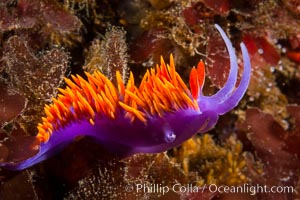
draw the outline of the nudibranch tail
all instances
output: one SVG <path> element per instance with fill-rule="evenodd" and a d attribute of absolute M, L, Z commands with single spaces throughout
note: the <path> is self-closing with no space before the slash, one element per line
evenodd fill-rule
<path fill-rule="evenodd" d="M 201 60 L 196 67 L 192 68 L 189 79 L 190 90 L 175 69 L 174 58 L 170 54 L 170 61 L 167 65 L 161 56 L 160 66 L 147 70 L 141 81 L 140 85 L 136 86 L 133 74 L 130 72 L 129 80 L 124 84 L 120 71 L 116 71 L 116 85 L 101 73 L 97 71 L 92 74 L 85 72 L 86 78 L 71 75 L 71 79 L 64 78 L 67 85 L 66 89 L 59 89 L 60 93 L 57 98 L 53 98 L 51 104 L 45 106 L 45 116 L 37 127 L 38 131 L 36 138 L 39 144 L 39 152 L 33 156 L 17 163 L 10 161 L 0 163 L 0 166 L 16 170 L 24 169 L 44 160 L 56 152 L 79 136 L 90 136 L 106 148 L 122 156 L 126 156 L 138 153 L 155 153 L 165 151 L 182 143 L 197 133 L 203 133 L 214 127 L 220 115 L 230 110 L 237 105 L 248 87 L 251 69 L 248 52 L 245 46 L 241 44 L 244 63 L 244 71 L 239 85 L 235 90 L 238 66 L 234 50 L 229 40 L 222 29 L 217 24 L 216 26 L 224 40 L 230 56 L 230 70 L 228 79 L 224 87 L 213 96 L 203 96 L 202 91 L 205 78 L 205 69 L 204 64 Z"/>

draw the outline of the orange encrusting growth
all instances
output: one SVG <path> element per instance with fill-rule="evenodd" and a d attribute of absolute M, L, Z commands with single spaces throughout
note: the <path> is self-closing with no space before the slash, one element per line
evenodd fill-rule
<path fill-rule="evenodd" d="M 126 85 L 123 82 L 120 72 L 116 73 L 117 86 L 114 86 L 112 82 L 100 72 L 96 72 L 92 75 L 86 72 L 87 80 L 79 76 L 71 76 L 72 80 L 65 78 L 67 85 L 66 89 L 59 89 L 60 93 L 57 98 L 53 98 L 53 103 L 44 107 L 46 116 L 42 118 L 42 123 L 38 124 L 38 133 L 37 138 L 42 142 L 47 142 L 51 136 L 52 132 L 66 126 L 71 123 L 80 120 L 85 119 L 89 121 L 91 125 L 95 125 L 95 117 L 99 118 L 104 117 L 114 119 L 123 113 L 132 122 L 137 119 L 146 124 L 147 124 L 147 116 L 156 116 L 163 117 L 164 113 L 169 112 L 174 112 L 181 109 L 189 109 L 199 110 L 197 102 L 199 91 L 203 84 L 204 78 L 204 66 L 203 62 L 199 62 L 197 69 L 192 68 L 190 79 L 191 93 L 175 69 L 173 57 L 171 54 L 170 59 L 170 65 L 166 65 L 162 57 L 161 60 L 161 65 L 147 71 L 142 80 L 138 88 L 135 84 L 132 72 Z"/>

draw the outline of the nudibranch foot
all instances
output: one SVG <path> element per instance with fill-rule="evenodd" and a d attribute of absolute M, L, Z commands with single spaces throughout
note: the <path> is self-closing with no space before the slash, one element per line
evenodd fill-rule
<path fill-rule="evenodd" d="M 72 79 L 64 79 L 67 85 L 66 89 L 59 89 L 60 93 L 57 98 L 54 98 L 52 104 L 45 106 L 45 115 L 38 127 L 38 133 L 36 137 L 39 142 L 39 153 L 23 161 L 15 163 L 9 161 L 0 163 L 2 167 L 18 170 L 27 168 L 49 157 L 79 136 L 86 136 L 93 137 L 100 145 L 119 155 L 126 156 L 138 153 L 156 153 L 165 151 L 181 144 L 197 133 L 203 133 L 213 128 L 218 120 L 219 116 L 233 109 L 240 101 L 248 87 L 251 69 L 248 53 L 245 45 L 241 44 L 244 64 L 244 68 L 240 84 L 236 87 L 238 68 L 236 55 L 231 43 L 224 32 L 219 26 L 215 25 L 225 42 L 230 58 L 230 71 L 226 84 L 214 96 L 205 96 L 202 92 L 205 76 L 205 64 L 201 61 L 191 70 L 189 83 L 190 90 L 176 71 L 173 56 L 170 56 L 170 63 L 166 64 L 162 57 L 160 65 L 146 72 L 139 86 L 135 84 L 132 72 L 127 83 L 123 82 L 120 72 L 116 72 L 116 81 L 115 85 L 99 71 L 92 74 L 86 73 L 87 80 L 79 76 L 72 76 Z"/>

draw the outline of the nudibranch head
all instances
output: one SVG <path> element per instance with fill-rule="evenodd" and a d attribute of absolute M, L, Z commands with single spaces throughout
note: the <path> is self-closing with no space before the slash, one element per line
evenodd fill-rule
<path fill-rule="evenodd" d="M 60 93 L 57 98 L 53 98 L 53 103 L 45 106 L 45 115 L 38 127 L 38 133 L 36 137 L 40 143 L 39 152 L 34 156 L 19 163 L 0 163 L 1 166 L 13 169 L 22 169 L 33 165 L 45 159 L 78 136 L 89 136 L 94 138 L 102 145 L 112 151 L 123 156 L 127 156 L 137 153 L 155 153 L 164 151 L 177 146 L 197 133 L 203 133 L 214 127 L 217 122 L 219 116 L 233 109 L 242 98 L 249 84 L 251 68 L 248 54 L 244 44 L 240 44 L 244 62 L 244 70 L 239 85 L 235 88 L 238 71 L 237 59 L 233 48 L 229 40 L 221 28 L 217 24 L 216 26 L 225 42 L 230 56 L 230 72 L 226 84 L 214 96 L 204 96 L 202 92 L 205 76 L 204 62 L 200 61 L 190 72 L 189 89 L 176 71 L 172 54 L 170 58 L 170 63 L 166 65 L 162 57 L 161 63 L 154 68 L 147 71 L 138 88 L 135 84 L 132 72 L 128 81 L 125 85 L 119 72 L 116 73 L 117 86 L 113 84 L 109 79 L 99 72 L 92 74 L 86 73 L 87 80 L 79 76 L 72 76 L 72 80 L 66 78 L 65 81 L 68 86 L 64 89 L 59 89 Z"/>

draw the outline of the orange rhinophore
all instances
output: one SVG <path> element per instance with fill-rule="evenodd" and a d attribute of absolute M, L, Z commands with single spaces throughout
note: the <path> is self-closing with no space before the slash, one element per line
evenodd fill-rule
<path fill-rule="evenodd" d="M 197 66 L 197 68 L 193 67 L 192 71 L 191 69 L 189 84 L 190 82 L 190 87 L 193 98 L 196 99 L 199 97 L 199 94 L 203 86 L 205 78 L 205 67 L 203 61 L 200 61 Z"/>

